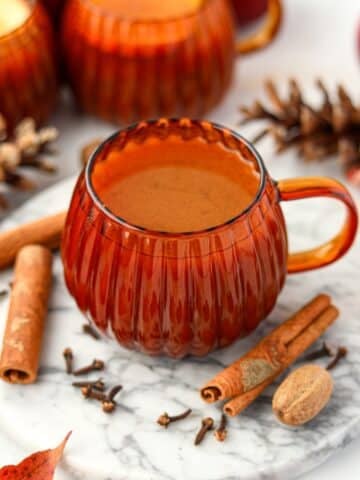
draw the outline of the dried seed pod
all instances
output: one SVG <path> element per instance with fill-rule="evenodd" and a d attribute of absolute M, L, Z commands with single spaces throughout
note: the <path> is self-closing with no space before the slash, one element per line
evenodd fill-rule
<path fill-rule="evenodd" d="M 28 156 L 32 156 L 36 154 L 38 150 L 39 143 L 38 138 L 35 132 L 29 132 L 19 136 L 16 140 L 16 144 L 18 148 L 24 155 Z"/>
<path fill-rule="evenodd" d="M 59 134 L 58 129 L 54 127 L 45 127 L 41 129 L 40 129 L 38 133 L 38 140 L 41 145 L 49 143 L 54 141 L 58 138 Z"/>
<path fill-rule="evenodd" d="M 52 141 L 56 139 L 58 135 L 57 129 L 50 127 L 46 127 L 36 131 L 34 119 L 26 118 L 19 123 L 14 130 L 13 135 L 9 135 L 4 117 L 0 113 L 0 181 L 14 188 L 21 189 L 33 189 L 34 183 L 24 177 L 17 167 L 29 167 L 48 172 L 53 172 L 55 169 L 53 165 L 45 159 L 41 158 L 43 153 L 54 153 L 49 147 Z M 6 199 L 0 194 L 0 208 L 6 208 L 7 204 Z"/>
<path fill-rule="evenodd" d="M 20 152 L 17 146 L 10 142 L 5 142 L 0 145 L 0 163 L 4 168 L 9 169 L 15 169 L 20 164 L 21 158 Z"/>
<path fill-rule="evenodd" d="M 284 380 L 275 393 L 272 404 L 274 413 L 281 422 L 287 425 L 294 426 L 305 424 L 318 415 L 328 402 L 331 396 L 333 389 L 333 381 L 331 375 L 323 368 L 317 365 L 308 364 L 294 371 Z"/>

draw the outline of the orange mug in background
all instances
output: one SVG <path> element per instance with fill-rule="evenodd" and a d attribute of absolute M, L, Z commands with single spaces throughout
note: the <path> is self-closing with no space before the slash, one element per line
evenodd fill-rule
<path fill-rule="evenodd" d="M 60 19 L 61 14 L 66 2 L 66 0 L 41 0 L 41 2 L 44 6 L 48 12 L 49 15 L 53 21 L 55 26 L 57 27 L 59 25 Z"/>
<path fill-rule="evenodd" d="M 55 64 L 52 27 L 48 17 L 42 5 L 37 0 L 0 0 L 0 111 L 6 119 L 10 128 L 14 127 L 23 117 L 30 116 L 38 123 L 44 122 L 54 107 L 57 93 L 57 84 Z"/>
<path fill-rule="evenodd" d="M 260 30 L 249 38 L 236 43 L 234 17 L 229 0 L 184 0 L 180 1 L 148 0 L 69 0 L 66 4 L 62 21 L 62 45 L 69 78 L 77 101 L 84 111 L 114 122 L 130 122 L 137 119 L 173 115 L 199 116 L 205 113 L 220 100 L 230 83 L 234 67 L 235 54 L 258 50 L 272 41 L 280 25 L 282 16 L 280 0 L 269 0 L 269 19 Z"/>
<path fill-rule="evenodd" d="M 166 354 L 177 358 L 189 354 L 204 355 L 217 348 L 226 346 L 253 331 L 272 309 L 283 286 L 287 274 L 319 268 L 337 260 L 351 247 L 357 231 L 357 211 L 349 192 L 336 180 L 318 177 L 274 182 L 267 171 L 259 154 L 249 142 L 234 132 L 218 125 L 186 119 L 140 122 L 117 133 L 104 142 L 93 155 L 77 182 L 66 221 L 62 243 L 62 256 L 67 286 L 82 311 L 92 320 L 99 330 L 110 334 L 123 346 L 152 354 Z M 287 230 L 280 202 L 321 196 L 340 200 L 347 207 L 347 218 L 339 234 L 325 244 L 309 251 L 292 254 L 288 252 Z M 201 178 L 192 188 L 179 188 L 179 181 L 188 165 L 192 167 L 188 177 L 214 175 L 222 181 L 229 178 L 237 191 L 248 187 L 250 179 L 258 178 L 246 207 L 242 207 L 224 190 L 224 197 L 215 202 L 208 185 L 202 195 L 212 205 L 199 209 L 195 194 L 201 194 Z M 137 205 L 137 212 L 111 207 L 103 194 L 115 178 L 132 179 L 147 176 L 149 171 L 155 182 L 150 187 L 127 189 L 122 204 L 117 199 L 117 206 Z M 220 212 L 220 202 L 233 203 L 235 209 L 232 215 L 194 229 L 193 224 L 210 212 Z M 181 215 L 189 228 L 177 229 L 160 227 L 170 211 L 177 222 Z M 166 188 L 159 188 L 160 177 L 154 169 L 177 170 L 172 180 L 167 180 Z M 152 198 L 164 195 L 163 207 L 149 210 Z M 144 216 L 142 222 L 133 220 L 139 212 Z M 148 190 L 146 199 L 141 195 Z"/>
<path fill-rule="evenodd" d="M 239 24 L 243 25 L 253 21 L 257 19 L 267 11 L 268 5 L 268 0 L 232 0 Z"/>

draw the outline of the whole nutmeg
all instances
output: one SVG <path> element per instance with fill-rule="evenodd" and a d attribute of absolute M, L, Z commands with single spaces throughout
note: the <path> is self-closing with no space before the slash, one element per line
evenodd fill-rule
<path fill-rule="evenodd" d="M 282 383 L 278 388 L 274 395 L 272 404 L 274 413 L 281 422 L 287 425 L 294 426 L 305 424 L 318 415 L 328 402 L 331 396 L 333 389 L 333 381 L 331 376 L 327 370 L 317 365 L 305 365 L 291 373 Z"/>

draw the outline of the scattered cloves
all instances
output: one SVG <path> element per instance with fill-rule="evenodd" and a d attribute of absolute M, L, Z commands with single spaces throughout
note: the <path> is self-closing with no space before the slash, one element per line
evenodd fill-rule
<path fill-rule="evenodd" d="M 79 388 L 90 387 L 95 390 L 102 391 L 102 393 L 105 389 L 105 384 L 101 378 L 99 380 L 93 381 L 74 382 L 73 381 L 72 386 Z"/>
<path fill-rule="evenodd" d="M 328 343 L 324 342 L 321 348 L 313 352 L 304 357 L 305 362 L 306 361 L 311 361 L 319 359 L 325 357 L 330 357 L 334 355 L 335 355 L 335 353 L 333 349 Z"/>
<path fill-rule="evenodd" d="M 214 435 L 217 441 L 221 442 L 225 441 L 225 440 L 227 436 L 227 418 L 225 414 L 222 414 L 220 424 L 218 428 L 214 433 Z"/>
<path fill-rule="evenodd" d="M 327 370 L 331 370 L 335 368 L 341 359 L 346 357 L 348 352 L 347 348 L 340 346 L 337 351 L 335 358 L 330 362 L 326 368 Z"/>
<path fill-rule="evenodd" d="M 214 421 L 210 416 L 202 420 L 202 425 L 200 429 L 197 434 L 194 442 L 195 446 L 199 445 L 203 440 L 205 436 L 208 431 L 212 430 L 212 429 L 214 425 Z"/>
<path fill-rule="evenodd" d="M 115 396 L 123 389 L 122 385 L 116 385 L 111 389 L 102 403 L 102 408 L 105 413 L 110 413 L 114 411 L 117 405 L 115 400 Z"/>
<path fill-rule="evenodd" d="M 113 387 L 108 394 L 107 397 L 110 401 L 114 401 L 116 395 L 123 389 L 122 385 L 117 385 Z"/>
<path fill-rule="evenodd" d="M 7 291 L 9 290 L 3 289 L 1 290 L 0 291 L 0 298 L 2 298 L 8 295 L 9 292 Z"/>
<path fill-rule="evenodd" d="M 68 374 L 72 374 L 73 372 L 73 353 L 71 349 L 72 348 L 66 348 L 63 353 L 66 365 L 66 373 Z"/>
<path fill-rule="evenodd" d="M 84 333 L 90 336 L 96 340 L 100 340 L 100 336 L 96 330 L 89 324 L 87 323 L 83 325 L 83 333 Z"/>
<path fill-rule="evenodd" d="M 116 406 L 116 403 L 113 401 L 107 400 L 109 399 L 104 399 L 102 402 L 102 409 L 104 413 L 111 413 L 115 410 Z"/>
<path fill-rule="evenodd" d="M 100 371 L 104 369 L 105 365 L 105 364 L 102 360 L 94 359 L 92 363 L 89 365 L 81 368 L 73 372 L 73 375 L 78 376 L 87 374 L 96 371 Z"/>
<path fill-rule="evenodd" d="M 190 415 L 192 411 L 191 409 L 187 409 L 186 411 L 178 415 L 174 416 L 169 416 L 166 412 L 159 417 L 157 421 L 158 424 L 163 427 L 167 428 L 169 424 L 180 420 L 184 419 Z"/>
<path fill-rule="evenodd" d="M 104 393 L 94 390 L 93 389 L 91 386 L 81 387 L 81 391 L 84 397 L 88 399 L 94 399 L 103 402 L 106 400 L 106 396 Z"/>

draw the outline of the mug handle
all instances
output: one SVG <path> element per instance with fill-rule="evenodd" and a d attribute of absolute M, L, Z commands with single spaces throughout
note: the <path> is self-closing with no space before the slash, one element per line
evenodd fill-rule
<path fill-rule="evenodd" d="M 238 42 L 236 46 L 236 52 L 239 54 L 247 54 L 261 49 L 267 46 L 274 39 L 280 28 L 283 16 L 282 0 L 268 0 L 268 9 L 266 18 L 263 24 L 258 31 L 246 38 Z"/>
<path fill-rule="evenodd" d="M 338 234 L 326 243 L 316 248 L 307 251 L 289 254 L 288 263 L 288 273 L 295 273 L 320 268 L 334 262 L 345 254 L 351 246 L 354 240 L 357 231 L 358 221 L 358 215 L 356 206 L 348 190 L 340 183 L 334 179 L 323 177 L 311 177 L 309 178 L 288 179 L 277 182 L 277 186 L 280 196 L 280 201 L 289 201 L 314 197 L 329 197 L 337 199 L 344 203 L 347 208 L 347 216 L 344 225 Z"/>

